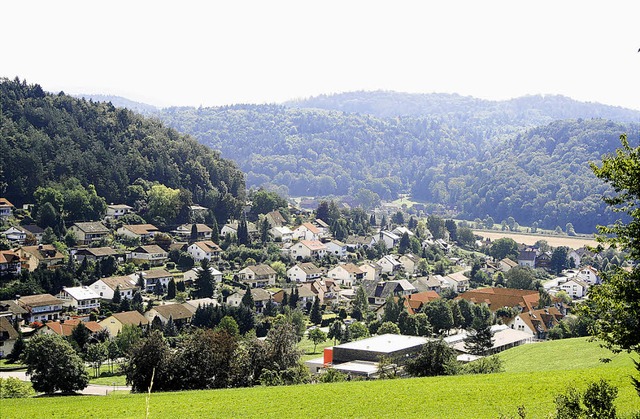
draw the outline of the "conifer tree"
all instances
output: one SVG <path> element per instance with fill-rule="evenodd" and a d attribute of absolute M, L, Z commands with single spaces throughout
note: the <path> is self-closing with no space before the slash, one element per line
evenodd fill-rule
<path fill-rule="evenodd" d="M 218 244 L 220 239 L 219 234 L 219 229 L 217 221 L 215 217 L 213 218 L 212 227 L 212 241 Z"/>
<path fill-rule="evenodd" d="M 167 299 L 171 300 L 175 298 L 176 296 L 176 284 L 174 279 L 172 278 L 171 278 L 168 284 L 167 293 Z"/>
<path fill-rule="evenodd" d="M 114 294 L 112 299 L 112 303 L 115 304 L 120 304 L 122 299 L 121 293 L 119 285 L 117 285 L 114 291 Z"/>
<path fill-rule="evenodd" d="M 255 308 L 255 304 L 252 293 L 250 288 L 247 288 L 244 295 L 243 296 L 241 302 L 242 305 L 253 310 Z"/>
<path fill-rule="evenodd" d="M 201 265 L 198 271 L 195 283 L 195 294 L 196 298 L 203 298 L 212 297 L 214 292 L 213 281 L 213 277 L 211 273 L 209 264 L 209 260 L 205 258 L 201 261 Z"/>
<path fill-rule="evenodd" d="M 314 300 L 311 310 L 310 315 L 310 320 L 314 325 L 321 324 L 322 320 L 322 315 L 320 305 L 320 301 L 318 297 L 315 297 Z"/>

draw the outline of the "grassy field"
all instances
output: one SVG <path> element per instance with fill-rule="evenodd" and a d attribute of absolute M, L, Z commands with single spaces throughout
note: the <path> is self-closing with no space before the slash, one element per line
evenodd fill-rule
<path fill-rule="evenodd" d="M 517 347 L 502 354 L 507 372 L 489 375 L 462 376 L 291 386 L 152 394 L 150 401 L 150 418 L 174 417 L 187 418 L 212 417 L 264 417 L 268 418 L 329 417 L 369 418 L 377 417 L 472 418 L 497 418 L 500 414 L 515 415 L 517 406 L 524 405 L 529 418 L 546 418 L 553 409 L 553 398 L 570 384 L 584 390 L 588 381 L 605 377 L 620 389 L 616 405 L 622 417 L 628 417 L 634 409 L 640 409 L 639 399 L 628 378 L 633 371 L 631 358 L 626 353 L 615 356 L 582 338 Z M 1 416 L 5 418 L 37 417 L 46 410 L 48 418 L 71 418 L 80 415 L 87 418 L 139 418 L 145 416 L 145 395 L 127 395 L 116 394 L 105 397 L 62 397 L 13 400 L 2 400 Z M 613 360 L 608 363 L 598 362 L 602 357 L 609 357 Z"/>
<path fill-rule="evenodd" d="M 314 353 L 314 346 L 313 341 L 309 340 L 306 336 L 299 342 L 298 347 L 304 351 L 301 359 L 303 362 L 312 359 L 322 357 L 324 348 L 328 347 L 333 346 L 333 339 L 328 339 L 324 342 L 318 344 Z"/>
<path fill-rule="evenodd" d="M 493 241 L 500 238 L 511 238 L 518 243 L 522 243 L 528 245 L 533 245 L 539 240 L 546 240 L 550 246 L 554 247 L 563 246 L 568 246 L 569 248 L 576 249 L 586 246 L 596 246 L 599 244 L 593 239 L 565 236 L 545 235 L 535 234 L 517 233 L 497 231 L 477 230 L 472 230 L 475 234 L 492 240 Z"/>

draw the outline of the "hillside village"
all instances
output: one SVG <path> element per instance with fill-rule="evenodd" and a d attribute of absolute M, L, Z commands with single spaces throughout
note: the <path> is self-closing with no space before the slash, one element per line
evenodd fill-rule
<path fill-rule="evenodd" d="M 161 331 L 167 336 L 178 336 L 193 329 L 216 326 L 224 314 L 233 317 L 242 334 L 254 329 L 257 337 L 266 336 L 279 314 L 299 312 L 298 340 L 318 328 L 338 345 L 305 364 L 313 374 L 333 368 L 350 376 L 379 377 L 381 355 L 400 367 L 417 354 L 427 340 L 440 336 L 464 363 L 516 346 L 548 339 L 584 335 L 587 330 L 572 313 L 573 303 L 587 297 L 589 287 L 601 281 L 596 267 L 616 262 L 614 254 L 608 261 L 586 249 L 552 249 L 542 240 L 535 246 L 519 245 L 509 238 L 490 242 L 472 233 L 469 223 L 443 219 L 435 215 L 424 216 L 410 209 L 390 206 L 367 213 L 322 200 L 314 211 L 302 209 L 291 203 L 259 213 L 249 200 L 240 220 L 231 220 L 221 226 L 202 222 L 209 209 L 196 205 L 190 207 L 191 224 L 154 226 L 137 217 L 134 207 L 122 204 L 108 205 L 102 219 L 69 223 L 63 237 L 32 223 L 27 207 L 17 209 L 6 199 L 0 198 L 3 244 L 6 249 L 1 251 L 0 357 L 10 356 L 18 340 L 41 334 L 54 334 L 72 339 L 80 324 L 99 342 L 116 338 L 126 327 Z M 478 348 L 467 342 L 483 328 L 491 328 L 488 341 Z M 281 203 L 274 194 L 260 191 L 254 198 L 270 197 Z"/>

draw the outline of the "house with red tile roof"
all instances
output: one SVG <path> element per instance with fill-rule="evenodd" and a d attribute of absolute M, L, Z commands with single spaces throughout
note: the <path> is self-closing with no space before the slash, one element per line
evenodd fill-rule
<path fill-rule="evenodd" d="M 537 306 L 539 299 L 539 295 L 538 291 L 528 290 L 523 290 L 508 288 L 482 288 L 466 291 L 455 298 L 461 298 L 466 300 L 475 304 L 486 304 L 492 312 L 504 307 L 514 308 L 519 312 L 528 312 L 532 310 Z"/>

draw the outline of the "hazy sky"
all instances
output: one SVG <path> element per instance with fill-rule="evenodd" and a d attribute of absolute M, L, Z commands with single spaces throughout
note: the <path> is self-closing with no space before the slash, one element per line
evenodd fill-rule
<path fill-rule="evenodd" d="M 640 109 L 640 4 L 636 1 L 563 1 L 485 0 L 393 1 L 236 1 L 48 1 L 11 0 L 0 5 L 1 22 L 0 77 L 19 77 L 54 92 L 112 94 L 160 106 L 279 102 L 289 99 L 354 90 L 391 90 L 420 93 L 445 92 L 501 100 L 528 94 L 562 94 L 576 99 Z"/>

